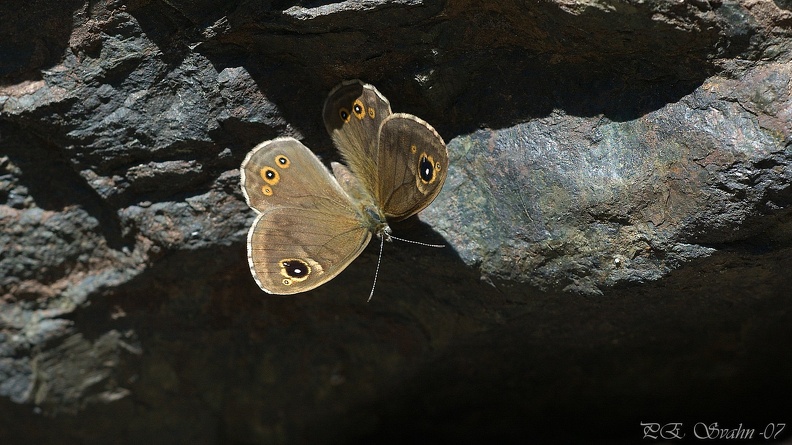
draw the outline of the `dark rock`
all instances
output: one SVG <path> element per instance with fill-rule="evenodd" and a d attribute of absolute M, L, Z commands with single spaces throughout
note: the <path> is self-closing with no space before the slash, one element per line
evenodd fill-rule
<path fill-rule="evenodd" d="M 443 2 L 434 0 L 205 2 L 143 0 L 95 3 L 6 0 L 0 7 L 0 368 L 0 443 L 521 443 L 642 442 L 644 422 L 682 421 L 688 439 L 697 421 L 764 430 L 769 423 L 789 421 L 791 320 L 792 205 L 792 10 L 787 2 Z M 322 100 L 336 83 L 358 77 L 376 85 L 398 111 L 414 113 L 432 123 L 447 141 L 452 162 L 444 191 L 425 212 L 393 227 L 399 237 L 448 245 L 443 250 L 400 243 L 386 244 L 374 299 L 366 304 L 380 246 L 372 246 L 335 280 L 307 294 L 282 299 L 261 293 L 247 271 L 244 240 L 253 216 L 239 190 L 239 165 L 249 149 L 263 140 L 288 135 L 301 139 L 328 162 L 338 158 L 321 121 Z"/>

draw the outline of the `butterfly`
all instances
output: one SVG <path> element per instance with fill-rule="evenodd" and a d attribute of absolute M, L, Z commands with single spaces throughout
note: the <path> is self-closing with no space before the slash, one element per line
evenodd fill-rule
<path fill-rule="evenodd" d="M 333 163 L 331 173 L 310 149 L 294 138 L 283 137 L 260 143 L 248 153 L 241 166 L 241 186 L 246 202 L 257 214 L 247 236 L 248 261 L 254 280 L 267 293 L 286 295 L 308 291 L 328 282 L 346 268 L 363 250 L 374 235 L 383 240 L 390 240 L 392 232 L 387 222 L 403 220 L 421 211 L 433 201 L 442 188 L 448 169 L 448 153 L 443 139 L 431 125 L 411 114 L 392 113 L 389 101 L 373 86 L 356 80 L 342 82 L 329 93 L 323 108 L 324 125 L 346 164 Z"/>

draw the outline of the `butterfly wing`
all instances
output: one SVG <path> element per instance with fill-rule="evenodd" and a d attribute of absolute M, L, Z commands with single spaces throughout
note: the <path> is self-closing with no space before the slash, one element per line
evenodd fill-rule
<path fill-rule="evenodd" d="M 248 234 L 247 247 L 250 270 L 257 284 L 266 292 L 277 294 L 294 294 L 312 289 L 332 279 L 359 255 L 371 238 L 371 232 L 365 226 L 355 205 L 316 156 L 300 142 L 292 138 L 280 138 L 259 144 L 247 155 L 241 167 L 241 185 L 246 201 L 258 214 Z"/>
<path fill-rule="evenodd" d="M 439 192 L 445 180 L 448 163 L 448 156 L 444 141 L 428 123 L 414 116 L 402 113 L 392 114 L 389 102 L 375 87 L 357 80 L 343 82 L 332 90 L 324 104 L 323 117 L 326 128 L 357 180 L 366 191 L 374 196 L 378 205 L 387 217 L 394 220 L 404 219 L 418 212 L 430 204 Z"/>
<path fill-rule="evenodd" d="M 445 180 L 448 167 L 448 153 L 443 139 L 430 125 L 418 117 L 404 113 L 395 113 L 385 119 L 379 129 L 377 162 L 378 168 L 378 178 L 375 198 L 385 215 L 390 219 L 398 221 L 417 213 L 430 204 L 440 191 Z"/>
<path fill-rule="evenodd" d="M 357 221 L 337 212 L 309 209 L 297 209 L 289 207 L 279 207 L 258 215 L 248 235 L 248 259 L 251 272 L 259 287 L 269 293 L 287 295 L 311 290 L 327 282 L 339 274 L 361 253 L 371 238 L 371 232 L 361 228 Z"/>
<path fill-rule="evenodd" d="M 334 143 L 341 153 L 347 164 L 368 192 L 373 194 L 376 188 L 377 162 L 376 164 L 377 137 L 380 126 L 385 119 L 392 114 L 389 102 L 376 88 L 359 80 L 350 80 L 340 84 L 330 92 L 324 104 L 323 113 L 324 124 Z"/>

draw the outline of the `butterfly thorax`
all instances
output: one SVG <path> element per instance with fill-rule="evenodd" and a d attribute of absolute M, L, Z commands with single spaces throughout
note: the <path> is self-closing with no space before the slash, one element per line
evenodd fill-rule
<path fill-rule="evenodd" d="M 366 206 L 363 210 L 365 215 L 365 219 L 367 223 L 367 228 L 379 238 L 384 238 L 385 241 L 391 241 L 391 236 L 392 231 L 387 222 L 386 218 L 378 208 L 371 206 Z"/>
<path fill-rule="evenodd" d="M 371 232 L 378 237 L 384 237 L 385 241 L 390 241 L 390 236 L 391 230 L 387 223 L 386 217 L 377 205 L 375 200 L 365 187 L 351 171 L 347 167 L 342 164 L 335 162 L 331 164 L 334 175 L 342 188 L 356 205 L 356 210 L 364 226 Z"/>

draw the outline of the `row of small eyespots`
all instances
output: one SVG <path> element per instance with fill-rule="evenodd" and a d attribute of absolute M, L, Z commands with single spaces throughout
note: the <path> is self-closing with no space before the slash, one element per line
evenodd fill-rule
<path fill-rule="evenodd" d="M 276 185 L 280 180 L 280 175 L 277 170 L 269 166 L 264 166 L 260 171 L 260 175 L 266 183 L 262 188 L 262 193 L 267 196 L 271 196 L 273 192 L 272 186 Z M 290 160 L 286 156 L 281 154 L 275 157 L 276 164 L 279 168 L 284 169 L 288 168 L 290 165 Z"/>
<path fill-rule="evenodd" d="M 353 112 L 356 117 L 360 120 L 362 120 L 366 114 L 373 119 L 376 117 L 376 111 L 374 107 L 369 107 L 366 113 L 366 108 L 363 103 L 360 99 L 356 99 L 353 105 Z M 339 109 L 339 116 L 341 117 L 342 121 L 346 123 L 350 120 L 351 116 L 349 112 L 344 106 Z"/>

